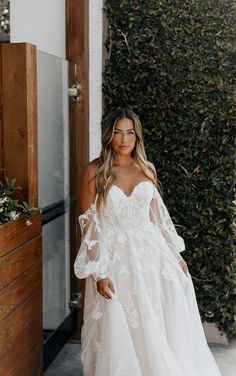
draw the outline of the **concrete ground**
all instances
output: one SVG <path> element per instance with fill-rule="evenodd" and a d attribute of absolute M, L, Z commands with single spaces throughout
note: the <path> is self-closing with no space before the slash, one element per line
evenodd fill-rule
<path fill-rule="evenodd" d="M 71 341 L 69 341 L 51 364 L 44 374 L 46 376 L 82 376 L 82 368 L 80 359 L 81 347 L 80 343 Z M 236 376 L 236 337 L 229 339 L 229 345 L 209 345 L 215 359 L 223 376 Z"/>

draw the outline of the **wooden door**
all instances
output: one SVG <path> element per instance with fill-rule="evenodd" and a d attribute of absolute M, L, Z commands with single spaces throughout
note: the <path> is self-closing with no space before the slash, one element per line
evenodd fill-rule
<path fill-rule="evenodd" d="M 75 80 L 81 84 L 81 99 L 78 103 L 70 101 L 70 118 L 71 140 L 71 148 L 73 144 L 71 155 L 71 197 L 75 197 L 77 204 L 71 212 L 71 272 L 71 285 L 72 293 L 79 293 L 84 296 L 85 280 L 78 280 L 73 273 L 73 266 L 80 242 L 80 231 L 78 227 L 77 219 L 80 213 L 78 207 L 79 193 L 79 189 L 82 173 L 85 166 L 89 160 L 89 45 L 88 41 L 89 37 L 89 0 L 66 0 L 66 54 L 67 60 L 74 62 L 77 67 L 76 78 L 72 69 L 70 73 L 70 83 L 72 84 Z M 83 314 L 83 307 L 77 311 L 77 329 L 74 335 L 73 339 L 80 339 Z M 76 237 L 73 236 L 76 231 Z"/>

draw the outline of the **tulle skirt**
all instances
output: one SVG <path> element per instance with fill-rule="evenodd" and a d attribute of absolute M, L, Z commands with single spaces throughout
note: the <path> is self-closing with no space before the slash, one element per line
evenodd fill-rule
<path fill-rule="evenodd" d="M 115 290 L 111 300 L 102 297 L 97 291 L 95 282 L 91 276 L 86 279 L 84 318 L 84 323 L 82 329 L 82 357 L 84 376 L 220 376 L 221 374 L 207 344 L 197 304 L 194 287 L 190 273 L 186 276 L 178 262 L 152 225 L 140 233 L 117 233 L 110 244 L 115 244 L 111 252 L 111 261 L 109 271 L 109 276 L 114 284 Z"/>

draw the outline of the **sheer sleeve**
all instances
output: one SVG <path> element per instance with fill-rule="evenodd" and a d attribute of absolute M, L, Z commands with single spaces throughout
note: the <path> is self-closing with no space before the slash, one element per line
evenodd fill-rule
<path fill-rule="evenodd" d="M 82 214 L 78 218 L 81 230 L 81 243 L 74 265 L 74 272 L 78 279 L 86 278 L 91 275 L 96 281 L 103 278 L 107 278 L 108 258 L 108 253 L 106 245 L 105 237 L 102 236 L 100 222 L 99 217 L 96 212 L 96 204 L 92 203 L 89 209 L 88 209 Z"/>
<path fill-rule="evenodd" d="M 161 233 L 167 244 L 169 248 L 174 254 L 178 261 L 183 259 L 179 252 L 185 251 L 185 244 L 183 238 L 179 236 L 173 223 L 166 207 L 156 187 L 154 187 L 153 197 L 150 204 L 150 218 L 153 223 L 161 230 Z"/>

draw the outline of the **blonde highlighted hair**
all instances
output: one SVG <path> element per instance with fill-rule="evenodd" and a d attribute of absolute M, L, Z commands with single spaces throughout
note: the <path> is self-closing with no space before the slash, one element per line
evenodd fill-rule
<path fill-rule="evenodd" d="M 99 165 L 96 174 L 92 179 L 96 179 L 97 200 L 96 205 L 98 211 L 100 210 L 101 206 L 105 204 L 108 192 L 116 178 L 115 172 L 113 171 L 113 167 L 116 155 L 113 150 L 111 142 L 113 137 L 116 124 L 118 120 L 125 118 L 132 120 L 134 124 L 134 128 L 136 135 L 136 141 L 135 146 L 131 153 L 131 155 L 139 165 L 147 178 L 151 180 L 156 187 L 160 187 L 157 177 L 155 169 L 152 163 L 147 160 L 147 158 L 144 146 L 142 134 L 142 126 L 139 117 L 131 110 L 127 108 L 117 108 L 106 120 L 103 127 L 102 138 L 102 149 L 99 157 L 92 162 Z"/>

